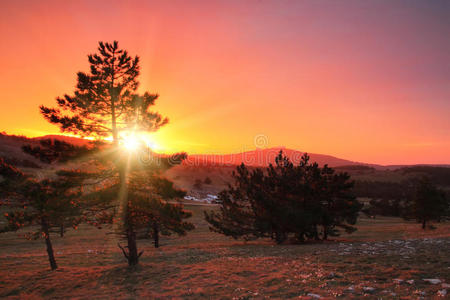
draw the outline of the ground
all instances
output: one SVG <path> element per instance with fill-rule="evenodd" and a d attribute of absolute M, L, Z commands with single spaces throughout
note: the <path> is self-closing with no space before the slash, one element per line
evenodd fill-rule
<path fill-rule="evenodd" d="M 77 231 L 69 231 L 65 238 L 53 237 L 58 269 L 50 272 L 43 240 L 28 241 L 19 236 L 20 232 L 0 234 L 0 297 L 16 299 L 63 298 L 67 297 L 89 299 L 104 298 L 123 299 L 146 298 L 237 299 L 292 298 L 309 299 L 318 295 L 324 298 L 340 297 L 346 299 L 366 297 L 370 299 L 410 299 L 439 297 L 450 282 L 450 223 L 436 224 L 437 229 L 422 231 L 419 224 L 395 218 L 360 219 L 358 231 L 351 235 L 344 235 L 329 242 L 300 245 L 274 245 L 269 239 L 249 242 L 238 241 L 210 232 L 203 218 L 203 210 L 213 206 L 187 206 L 194 212 L 193 221 L 198 228 L 184 237 L 164 237 L 161 241 L 162 247 L 158 249 L 152 247 L 151 241 L 140 241 L 139 247 L 145 251 L 138 267 L 129 268 L 117 246 L 117 240 L 106 228 L 101 230 L 82 225 Z M 440 279 L 440 283 L 432 284 L 422 279 Z"/>

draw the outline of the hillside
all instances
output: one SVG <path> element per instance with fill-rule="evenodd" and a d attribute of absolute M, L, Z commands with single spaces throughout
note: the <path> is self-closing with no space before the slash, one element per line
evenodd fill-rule
<path fill-rule="evenodd" d="M 250 151 L 239 153 L 220 155 L 199 154 L 189 155 L 184 164 L 190 166 L 231 166 L 243 163 L 247 165 L 256 167 L 263 166 L 267 166 L 269 163 L 273 163 L 280 150 L 291 159 L 294 163 L 298 163 L 305 152 L 281 147 L 264 149 L 257 149 Z M 22 136 L 9 135 L 5 133 L 0 133 L 0 156 L 15 157 L 22 159 L 30 158 L 25 154 L 21 152 L 21 147 L 26 144 L 30 144 L 37 145 L 40 140 L 47 139 L 57 139 L 80 146 L 88 144 L 89 140 L 80 138 L 60 135 L 49 135 L 33 138 L 29 138 Z M 308 153 L 312 161 L 322 165 L 327 164 L 333 167 L 338 166 L 361 165 L 373 166 L 378 167 L 378 166 L 343 159 L 328 155 Z"/>
<path fill-rule="evenodd" d="M 61 140 L 65 142 L 70 143 L 77 146 L 83 146 L 87 145 L 90 141 L 88 139 L 84 139 L 76 137 L 67 136 L 59 135 L 44 135 L 46 136 L 36 137 L 31 139 L 31 140 L 36 141 L 38 141 L 46 139 L 50 139 L 55 140 L 53 139 Z"/>
<path fill-rule="evenodd" d="M 24 145 L 29 144 L 37 146 L 39 141 L 22 136 L 8 135 L 4 133 L 0 133 L 0 158 L 4 158 L 7 163 L 13 164 L 17 166 L 24 167 L 41 168 L 41 163 L 36 159 L 31 156 L 24 153 L 21 148 Z"/>
<path fill-rule="evenodd" d="M 137 268 L 126 267 L 115 236 L 111 234 L 111 228 L 97 229 L 93 226 L 83 225 L 77 230 L 68 231 L 64 238 L 54 237 L 55 254 L 60 267 L 56 272 L 49 271 L 42 239 L 28 241 L 14 232 L 0 234 L 0 263 L 3 267 L 0 273 L 0 298 L 17 299 L 173 299 L 316 299 L 306 295 L 313 293 L 328 299 L 360 299 L 416 299 L 424 295 L 429 299 L 437 299 L 441 284 L 431 284 L 422 279 L 437 278 L 446 283 L 450 283 L 449 254 L 450 248 L 449 223 L 441 223 L 436 230 L 418 232 L 416 223 L 394 218 L 378 217 L 374 219 L 363 217 L 357 222 L 358 231 L 338 237 L 333 241 L 300 245 L 273 245 L 266 239 L 255 241 L 236 240 L 210 231 L 204 217 L 204 210 L 217 209 L 212 206 L 185 205 L 194 214 L 190 221 L 195 224 L 195 229 L 185 236 L 179 237 L 175 235 L 161 237 L 161 248 L 156 249 L 150 240 L 139 240 L 139 248 L 145 251 Z"/>
<path fill-rule="evenodd" d="M 89 142 L 89 140 L 73 137 L 58 135 L 49 135 L 33 138 L 29 138 L 24 136 L 10 135 L 4 133 L 0 133 L 0 158 L 3 158 L 6 162 L 14 165 L 19 167 L 30 168 L 42 168 L 43 164 L 37 159 L 27 154 L 22 151 L 22 146 L 27 145 L 38 146 L 40 141 L 46 139 L 56 139 L 60 140 L 79 146 L 87 145 Z"/>
<path fill-rule="evenodd" d="M 216 165 L 214 166 L 223 165 L 238 165 L 242 163 L 251 166 L 259 167 L 262 166 L 266 166 L 270 163 L 274 163 L 276 157 L 281 150 L 294 164 L 298 164 L 300 162 L 302 155 L 306 152 L 280 147 L 273 147 L 275 148 L 259 149 L 239 153 L 220 155 L 208 155 L 204 154 L 190 155 L 185 163 L 189 165 Z M 347 160 L 328 155 L 308 153 L 312 162 L 316 162 L 322 166 L 326 164 L 332 167 L 340 166 L 359 165 L 369 165 L 369 164 Z"/>
<path fill-rule="evenodd" d="M 304 152 L 281 147 L 265 149 L 258 149 L 246 152 L 222 155 L 189 155 L 187 160 L 181 165 L 168 170 L 166 175 L 179 187 L 189 192 L 189 194 L 199 198 L 204 198 L 209 194 L 216 194 L 227 186 L 232 181 L 231 174 L 237 164 L 244 163 L 251 167 L 261 167 L 273 163 L 280 150 L 295 163 L 299 162 Z M 312 162 L 316 162 L 321 166 L 327 164 L 339 171 L 348 172 L 354 180 L 388 182 L 400 182 L 408 178 L 425 175 L 432 177 L 434 181 L 443 186 L 450 186 L 449 177 L 450 168 L 443 166 L 426 166 L 422 165 L 402 166 L 383 166 L 356 162 L 322 154 L 308 153 Z M 36 159 L 22 152 L 21 147 L 27 144 L 37 145 L 41 139 L 59 139 L 77 145 L 85 145 L 90 142 L 84 139 L 59 135 L 50 135 L 34 138 L 29 138 L 22 136 L 9 135 L 0 132 L 0 156 L 10 163 L 24 168 L 42 168 L 43 164 Z M 207 177 L 212 183 L 205 183 Z M 196 181 L 202 184 L 195 185 Z"/>

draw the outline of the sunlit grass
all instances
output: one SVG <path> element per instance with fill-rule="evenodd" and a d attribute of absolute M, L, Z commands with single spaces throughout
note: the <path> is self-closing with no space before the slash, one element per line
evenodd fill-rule
<path fill-rule="evenodd" d="M 197 228 L 184 237 L 168 236 L 161 237 L 161 248 L 155 250 L 151 240 L 139 240 L 139 248 L 145 251 L 137 268 L 129 268 L 117 245 L 118 241 L 110 234 L 111 228 L 107 226 L 100 230 L 84 224 L 77 231 L 68 231 L 65 238 L 54 237 L 55 254 L 61 268 L 54 272 L 50 272 L 42 240 L 26 241 L 14 231 L 0 235 L 0 264 L 4 267 L 0 275 L 0 297 L 22 298 L 84 298 L 88 295 L 93 298 L 129 299 L 134 298 L 178 298 L 199 299 L 203 298 L 238 299 L 273 297 L 282 298 L 306 297 L 306 293 L 315 293 L 331 299 L 340 294 L 343 299 L 377 298 L 390 299 L 418 297 L 422 291 L 431 299 L 442 286 L 425 283 L 422 278 L 449 279 L 448 237 L 450 223 L 439 223 L 436 230 L 420 231 L 420 225 L 397 218 L 382 217 L 374 219 L 362 217 L 356 233 L 338 238 L 343 244 L 338 242 L 308 243 L 304 245 L 274 245 L 270 240 L 262 240 L 246 242 L 210 232 L 202 212 L 216 207 L 188 205 L 185 208 L 193 212 L 192 221 Z M 409 242 L 409 246 L 417 250 L 404 254 L 407 249 L 404 244 L 386 243 L 387 239 L 416 238 L 420 235 L 443 238 L 440 243 L 424 243 L 418 240 Z M 394 278 L 414 280 L 414 284 L 396 284 Z M 363 289 L 366 285 L 376 289 L 373 295 L 365 295 Z M 371 247 L 379 247 L 376 254 L 362 252 Z M 354 286 L 355 293 L 345 292 L 349 286 Z M 348 247 L 348 254 L 340 255 Z"/>

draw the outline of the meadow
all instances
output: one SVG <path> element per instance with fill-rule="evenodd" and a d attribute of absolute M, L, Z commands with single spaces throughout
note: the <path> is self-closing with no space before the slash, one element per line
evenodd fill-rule
<path fill-rule="evenodd" d="M 64 238 L 53 237 L 55 253 L 59 268 L 55 271 L 50 271 L 45 250 L 45 245 L 41 239 L 30 242 L 21 237 L 22 231 L 0 234 L 0 266 L 0 297 L 14 299 L 60 299 L 69 297 L 77 299 L 96 299 L 103 298 L 126 299 L 144 298 L 215 299 L 231 299 L 298 298 L 302 299 L 329 298 L 357 299 L 363 297 L 368 299 L 431 298 L 442 296 L 450 280 L 450 223 L 436 224 L 437 229 L 422 231 L 417 223 L 404 221 L 398 218 L 378 217 L 373 219 L 362 216 L 358 223 L 358 231 L 350 235 L 345 234 L 330 241 L 318 243 L 274 245 L 270 240 L 242 241 L 236 240 L 211 232 L 203 218 L 203 210 L 216 208 L 208 205 L 185 205 L 193 214 L 192 221 L 197 228 L 184 237 L 161 237 L 161 248 L 155 249 L 150 240 L 139 240 L 139 247 L 145 251 L 138 266 L 129 267 L 117 245 L 118 239 L 108 228 L 98 229 L 83 224 L 78 230 L 68 231 Z M 433 284 L 423 279 L 439 279 L 439 283 Z"/>
<path fill-rule="evenodd" d="M 260 0 L 238 1 L 217 0 L 175 1 L 141 0 L 117 1 L 69 1 L 30 0 L 24 1 L 0 1 L 1 64 L 0 137 L 0 299 L 377 299 L 450 299 L 450 38 L 450 0 L 358 1 L 352 0 L 292 1 Z M 266 237 L 250 241 L 231 237 Z M 346 230 L 338 236 L 335 229 Z"/>

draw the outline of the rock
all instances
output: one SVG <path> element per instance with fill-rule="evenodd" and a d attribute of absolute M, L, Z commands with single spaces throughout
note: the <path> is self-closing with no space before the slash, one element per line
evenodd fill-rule
<path fill-rule="evenodd" d="M 353 293 L 355 290 L 353 285 L 351 286 L 350 286 L 345 290 L 348 292 L 349 292 Z"/>
<path fill-rule="evenodd" d="M 440 284 L 441 282 L 441 280 L 439 279 L 424 279 L 422 280 L 432 284 Z"/>
<path fill-rule="evenodd" d="M 414 284 L 414 280 L 410 279 L 412 280 L 407 280 L 406 282 L 411 285 Z"/>
<path fill-rule="evenodd" d="M 402 279 L 396 278 L 398 279 L 393 279 L 394 282 L 398 284 L 401 284 L 405 281 Z"/>
<path fill-rule="evenodd" d="M 426 292 L 424 291 L 416 291 L 416 294 L 423 296 L 426 296 Z"/>
<path fill-rule="evenodd" d="M 371 287 L 363 287 L 363 291 L 367 293 L 373 293 L 375 290 L 375 288 Z"/>
<path fill-rule="evenodd" d="M 437 292 L 438 296 L 445 297 L 447 294 L 447 290 L 445 289 L 441 289 L 443 290 L 440 290 Z"/>
<path fill-rule="evenodd" d="M 318 299 L 322 297 L 321 296 L 317 294 L 312 293 L 308 293 L 307 296 Z"/>
<path fill-rule="evenodd" d="M 326 278 L 329 279 L 335 278 L 336 276 L 334 272 L 332 272 L 328 274 Z"/>

